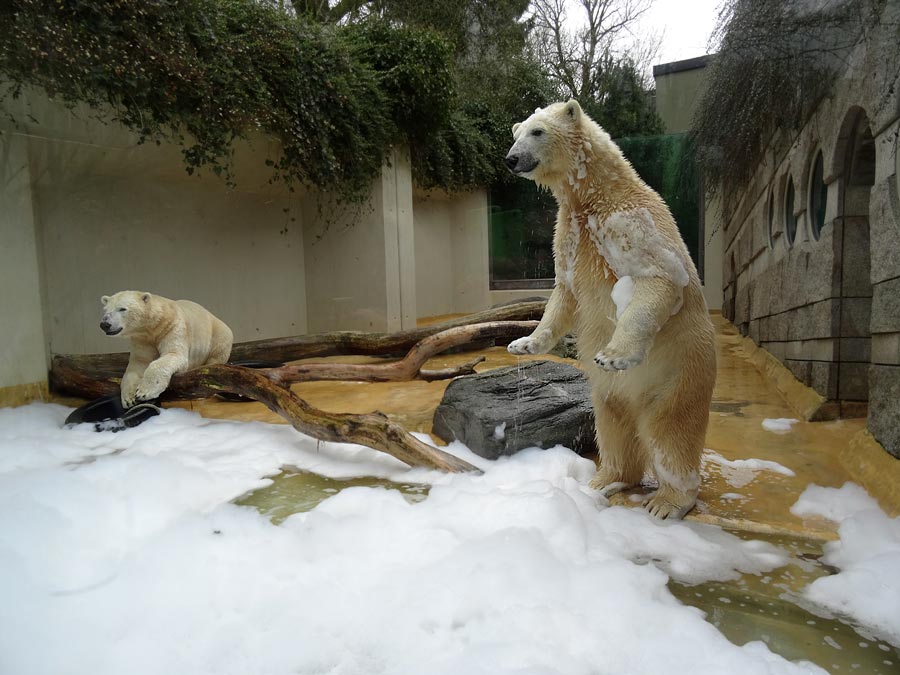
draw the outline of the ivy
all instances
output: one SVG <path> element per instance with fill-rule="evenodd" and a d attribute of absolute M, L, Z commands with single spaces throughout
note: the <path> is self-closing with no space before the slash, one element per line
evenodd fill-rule
<path fill-rule="evenodd" d="M 490 183 L 499 170 L 487 128 L 457 101 L 452 70 L 453 48 L 435 32 L 376 23 L 348 26 L 321 26 L 284 13 L 276 5 L 256 0 L 16 0 L 0 4 L 0 74 L 6 82 L 0 101 L 20 96 L 24 85 L 37 85 L 70 107 L 86 102 L 100 120 L 111 117 L 137 133 L 141 141 L 180 143 L 188 173 L 205 167 L 232 180 L 231 163 L 234 140 L 262 133 L 280 140 L 281 154 L 268 160 L 273 180 L 296 181 L 351 200 L 363 198 L 393 144 L 410 146 L 415 179 L 423 186 L 454 190 Z"/>
<path fill-rule="evenodd" d="M 847 65 L 847 56 L 864 38 L 867 30 L 877 23 L 879 0 L 863 12 L 864 3 L 842 0 L 805 6 L 801 3 L 786 3 L 781 0 L 726 0 L 721 8 L 716 37 L 722 44 L 712 63 L 706 87 L 692 122 L 692 136 L 698 150 L 698 163 L 703 174 L 709 178 L 706 182 L 707 191 L 713 195 L 721 191 L 727 202 L 738 196 L 764 157 L 768 144 L 777 129 L 795 131 L 800 129 Z"/>

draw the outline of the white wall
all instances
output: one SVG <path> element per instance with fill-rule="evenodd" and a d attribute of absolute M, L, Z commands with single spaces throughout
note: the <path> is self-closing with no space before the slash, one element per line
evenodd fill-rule
<path fill-rule="evenodd" d="M 47 368 L 44 327 L 42 315 L 37 242 L 34 233 L 30 186 L 30 174 L 25 140 L 0 131 L 0 388 L 42 382 L 46 380 Z"/>
<path fill-rule="evenodd" d="M 448 198 L 418 197 L 414 201 L 414 212 L 417 290 L 417 313 L 419 317 L 429 317 L 455 313 L 452 227 L 453 210 Z"/>
<path fill-rule="evenodd" d="M 231 189 L 211 172 L 190 176 L 185 172 L 180 149 L 173 145 L 137 144 L 137 139 L 117 125 L 97 123 L 86 110 L 69 111 L 36 92 L 28 92 L 15 112 L 22 125 L 4 127 L 26 155 L 31 174 L 22 185 L 30 185 L 40 273 L 44 289 L 43 308 L 48 354 L 117 351 L 126 349 L 126 342 L 104 336 L 99 329 L 99 296 L 125 289 L 144 290 L 175 298 L 188 298 L 204 304 L 233 328 L 236 341 L 295 334 L 306 332 L 306 302 L 302 228 L 299 218 L 301 196 L 280 185 L 269 185 L 265 158 L 274 154 L 273 144 L 262 139 L 237 147 L 235 158 L 237 189 Z M 9 199 L 9 189 L 3 189 L 3 200 Z"/>
<path fill-rule="evenodd" d="M 270 185 L 265 158 L 277 155 L 277 143 L 261 138 L 237 146 L 234 158 L 236 189 L 208 171 L 190 177 L 185 171 L 179 146 L 137 143 L 137 137 L 114 123 L 101 123 L 84 107 L 71 112 L 38 91 L 27 91 L 11 110 L 19 125 L 0 119 L 0 303 L 0 387 L 45 381 L 48 358 L 55 353 L 88 353 L 126 350 L 126 342 L 106 336 L 99 329 L 99 296 L 128 288 L 199 301 L 231 326 L 238 341 L 343 329 L 385 331 L 413 327 L 418 316 L 482 310 L 489 305 L 488 272 L 487 198 L 484 191 L 435 199 L 413 196 L 410 163 L 406 154 L 394 151 L 363 206 L 342 205 L 303 191 L 291 192 L 282 185 Z"/>
<path fill-rule="evenodd" d="M 417 307 L 418 316 L 425 317 L 453 313 L 470 313 L 488 308 L 491 303 L 489 287 L 488 202 L 486 191 L 480 191 L 450 195 L 433 191 L 417 193 L 414 202 L 415 224 Z"/>
<path fill-rule="evenodd" d="M 310 333 L 338 330 L 393 331 L 415 327 L 417 297 L 413 205 L 410 166 L 404 154 L 395 151 L 374 185 L 369 199 L 363 204 L 340 204 L 327 197 L 306 200 L 303 205 L 307 300 Z"/>
<path fill-rule="evenodd" d="M 722 311 L 724 295 L 723 290 L 724 286 L 723 279 L 724 254 L 723 247 L 724 235 L 720 201 L 718 198 L 713 200 L 704 199 L 701 208 L 705 209 L 703 241 L 701 243 L 704 247 L 704 272 L 703 291 L 709 310 Z"/>

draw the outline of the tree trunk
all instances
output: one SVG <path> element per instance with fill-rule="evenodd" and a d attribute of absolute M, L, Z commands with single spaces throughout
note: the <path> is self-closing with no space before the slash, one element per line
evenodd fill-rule
<path fill-rule="evenodd" d="M 234 344 L 230 361 L 265 360 L 283 362 L 315 357 L 347 355 L 398 356 L 405 353 L 424 338 L 450 328 L 486 322 L 539 320 L 544 312 L 545 301 L 517 303 L 492 309 L 430 326 L 392 333 L 368 333 L 347 331 L 259 340 Z M 128 363 L 128 352 L 87 355 L 58 355 L 53 358 L 50 374 L 50 385 L 53 390 L 61 393 L 92 398 L 110 393 L 104 388 L 92 389 L 86 382 L 82 385 L 84 393 L 69 388 L 69 378 L 76 372 L 101 381 L 121 377 Z"/>
<path fill-rule="evenodd" d="M 314 408 L 290 391 L 271 380 L 263 373 L 239 366 L 215 365 L 202 367 L 173 377 L 172 387 L 183 393 L 190 393 L 192 398 L 208 397 L 223 392 L 244 396 L 258 401 L 277 414 L 285 418 L 299 431 L 322 441 L 360 444 L 389 454 L 411 466 L 451 472 L 478 472 L 477 467 L 420 441 L 381 413 L 359 415 L 327 412 Z"/>
<path fill-rule="evenodd" d="M 502 321 L 454 327 L 424 338 L 413 346 L 402 360 L 384 364 L 369 364 L 365 365 L 332 363 L 291 365 L 258 370 L 266 377 L 280 385 L 319 380 L 353 380 L 377 382 L 410 380 L 419 377 L 427 380 L 442 379 L 472 372 L 479 359 L 458 367 L 434 371 L 422 370 L 422 365 L 430 358 L 446 350 L 475 342 L 502 340 L 506 342 L 528 334 L 537 324 L 533 321 Z M 102 360 L 103 355 L 58 355 L 53 358 L 50 376 L 53 391 L 88 399 L 92 399 L 117 393 L 127 360 L 120 369 Z M 203 398 L 194 391 L 179 386 L 179 376 L 174 376 L 163 396 L 163 400 Z M 255 357 L 268 357 L 270 352 L 263 352 Z"/>
<path fill-rule="evenodd" d="M 381 413 L 362 415 L 331 413 L 314 408 L 290 391 L 290 384 L 317 380 L 402 381 L 417 378 L 436 379 L 473 371 L 480 358 L 458 367 L 434 371 L 423 371 L 422 367 L 428 359 L 448 349 L 488 339 L 507 341 L 530 333 L 538 323 L 534 321 L 506 321 L 457 326 L 428 336 L 414 344 L 403 359 L 391 363 L 362 365 L 334 363 L 290 365 L 256 370 L 235 365 L 218 365 L 206 366 L 173 376 L 163 399 L 193 399 L 225 394 L 236 395 L 258 401 L 290 422 L 298 431 L 324 441 L 360 444 L 387 453 L 412 466 L 455 472 L 478 470 L 470 464 L 421 442 Z M 109 367 L 91 367 L 97 360 L 95 355 L 82 356 L 54 356 L 51 374 L 54 389 L 87 398 L 118 394 L 122 369 L 115 372 Z"/>

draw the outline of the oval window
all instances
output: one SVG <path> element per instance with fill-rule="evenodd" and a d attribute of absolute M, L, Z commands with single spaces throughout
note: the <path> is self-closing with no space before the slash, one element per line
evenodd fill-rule
<path fill-rule="evenodd" d="M 823 156 L 820 150 L 816 157 L 811 175 L 809 190 L 809 210 L 813 237 L 818 241 L 822 230 L 825 224 L 825 217 L 827 201 L 827 186 L 824 182 L 823 177 L 824 171 Z"/>
<path fill-rule="evenodd" d="M 797 222 L 794 210 L 795 193 L 792 179 L 789 176 L 787 184 L 785 200 L 784 215 L 785 232 L 788 246 L 792 247 L 795 240 L 797 228 Z"/>

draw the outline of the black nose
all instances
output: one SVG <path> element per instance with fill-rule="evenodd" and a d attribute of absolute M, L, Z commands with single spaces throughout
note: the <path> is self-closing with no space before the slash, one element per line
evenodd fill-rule
<path fill-rule="evenodd" d="M 110 323 L 106 321 L 101 321 L 100 326 L 102 330 L 107 331 L 110 329 Z"/>
<path fill-rule="evenodd" d="M 506 165 L 510 170 L 514 170 L 518 163 L 519 159 L 519 155 L 509 154 L 505 159 Z"/>

